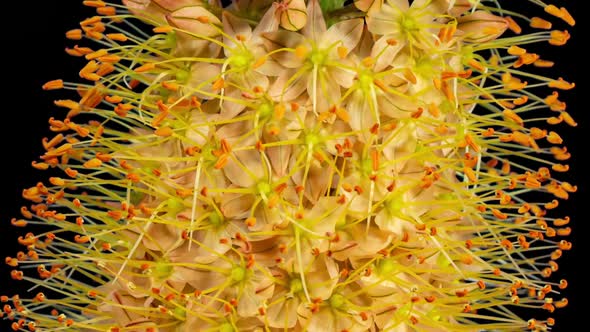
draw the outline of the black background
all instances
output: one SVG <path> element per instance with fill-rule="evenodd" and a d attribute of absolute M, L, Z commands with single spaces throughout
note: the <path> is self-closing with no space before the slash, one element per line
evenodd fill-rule
<path fill-rule="evenodd" d="M 49 135 L 47 120 L 50 116 L 61 118 L 66 114 L 52 104 L 53 99 L 65 98 L 60 92 L 45 92 L 41 90 L 42 84 L 49 80 L 61 78 L 75 81 L 82 62 L 65 54 L 64 48 L 75 44 L 65 39 L 64 32 L 77 26 L 77 22 L 94 14 L 91 10 L 83 8 L 80 1 L 72 0 L 46 1 L 35 0 L 31 1 L 6 1 L 2 3 L 2 14 L 0 36 L 0 250 L 0 294 L 11 295 L 16 292 L 23 292 L 22 286 L 10 280 L 9 274 L 10 268 L 2 263 L 6 255 L 13 256 L 19 248 L 16 239 L 24 230 L 10 226 L 10 219 L 19 215 L 19 207 L 26 203 L 21 197 L 22 188 L 34 185 L 37 181 L 46 179 L 47 175 L 32 168 L 29 164 L 42 154 L 41 138 Z M 571 304 L 567 307 L 552 315 L 559 321 L 553 331 L 589 331 L 588 321 L 590 315 L 584 311 L 590 309 L 590 298 L 587 293 L 590 282 L 588 235 L 589 181 L 587 159 L 590 153 L 590 119 L 584 97 L 590 94 L 585 75 L 590 64 L 589 52 L 582 52 L 582 45 L 589 43 L 584 16 L 581 12 L 583 0 L 556 2 L 567 7 L 578 20 L 578 25 L 573 29 L 557 22 L 553 27 L 572 30 L 573 39 L 564 47 L 543 47 L 540 51 L 543 57 L 558 62 L 553 72 L 577 84 L 576 89 L 562 95 L 568 104 L 568 110 L 580 124 L 577 128 L 562 127 L 558 128 L 574 156 L 570 162 L 573 170 L 566 175 L 581 188 L 570 200 L 560 206 L 560 212 L 572 216 L 574 232 L 570 238 L 575 247 L 560 260 L 559 278 L 566 276 L 571 286 L 564 292 Z M 534 7 L 525 0 L 504 0 L 515 6 Z M 9 323 L 0 321 L 0 331 L 10 331 Z M 537 11 L 534 15 L 542 16 L 542 11 Z"/>

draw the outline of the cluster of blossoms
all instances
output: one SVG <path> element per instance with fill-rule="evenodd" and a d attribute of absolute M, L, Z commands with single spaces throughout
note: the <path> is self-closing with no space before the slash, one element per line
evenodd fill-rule
<path fill-rule="evenodd" d="M 568 219 L 545 215 L 559 204 L 557 198 L 529 194 L 542 191 L 564 200 L 576 187 L 554 178 L 552 173 L 567 171 L 568 152 L 557 132 L 541 129 L 548 124 L 576 125 L 555 92 L 544 98 L 535 89 L 569 90 L 574 84 L 526 72 L 527 66 L 548 67 L 553 64 L 522 47 L 539 41 L 562 46 L 570 38 L 567 31 L 553 30 L 550 22 L 538 17 L 528 18 L 495 6 L 498 1 L 444 0 L 361 0 L 343 8 L 330 8 L 317 0 L 267 1 L 236 1 L 225 8 L 214 0 L 124 0 L 123 4 L 83 1 L 99 13 L 66 34 L 70 40 L 92 39 L 99 48 L 75 46 L 66 52 L 88 60 L 79 73 L 85 83 L 48 82 L 43 89 L 67 89 L 78 97 L 54 102 L 69 111 L 63 120 L 49 120 L 54 137 L 42 140 L 47 153 L 32 165 L 39 169 L 56 168 L 61 173 L 22 192 L 34 204 L 22 208 L 23 219 L 13 219 L 14 226 L 36 225 L 36 230 L 18 239 L 28 249 L 6 259 L 14 279 L 29 281 L 35 290 L 33 298 L 3 297 L 4 313 L 15 331 L 481 331 L 548 330 L 554 319 L 518 317 L 513 308 L 542 308 L 550 312 L 567 304 L 558 294 L 568 283 L 550 278 L 563 251 L 570 249 Z M 566 10 L 534 0 L 548 13 L 573 26 L 575 22 Z M 529 25 L 534 32 L 523 34 L 519 23 Z"/>

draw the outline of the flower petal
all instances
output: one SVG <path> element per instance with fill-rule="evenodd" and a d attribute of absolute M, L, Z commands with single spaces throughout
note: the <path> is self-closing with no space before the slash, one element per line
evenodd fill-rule
<path fill-rule="evenodd" d="M 322 36 L 326 31 L 326 23 L 324 18 L 322 12 L 319 2 L 319 0 L 311 0 L 308 4 L 307 11 L 308 19 L 307 24 L 303 27 L 302 32 L 306 37 L 316 42 L 318 42 Z"/>
<path fill-rule="evenodd" d="M 301 95 L 305 90 L 307 86 L 307 75 L 299 75 L 293 79 L 292 79 L 295 73 L 292 69 L 291 71 L 287 71 L 280 75 L 276 80 L 271 86 L 268 92 L 272 99 L 278 101 L 289 101 L 293 100 Z"/>
<path fill-rule="evenodd" d="M 281 30 L 274 32 L 262 34 L 264 44 L 267 51 L 270 52 L 287 48 L 293 49 L 299 46 L 306 44 L 304 36 L 298 33 Z M 289 68 L 299 68 L 303 63 L 303 59 L 296 56 L 294 52 L 285 50 L 283 50 L 273 53 L 272 58 L 283 66 Z"/>
<path fill-rule="evenodd" d="M 305 2 L 304 0 L 292 0 L 287 3 L 287 8 L 281 11 L 280 18 L 280 23 L 281 27 L 291 31 L 296 31 L 304 27 L 307 21 L 307 16 Z"/>
<path fill-rule="evenodd" d="M 179 9 L 183 7 L 192 6 L 199 6 L 203 5 L 204 2 L 199 0 L 151 0 L 159 6 L 169 11 L 173 11 Z"/>
<path fill-rule="evenodd" d="M 238 37 L 243 38 L 247 41 L 252 37 L 252 30 L 247 21 L 243 19 L 239 18 L 232 14 L 226 11 L 224 11 L 222 15 L 223 30 L 228 35 L 223 37 L 224 44 L 226 44 L 229 48 L 233 48 L 236 46 L 235 42 Z"/>
<path fill-rule="evenodd" d="M 335 46 L 340 46 L 344 47 L 346 51 L 346 55 L 356 47 L 362 35 L 364 23 L 363 19 L 352 19 L 339 22 L 331 26 L 326 32 L 322 38 L 320 47 L 326 48 L 327 47 L 333 47 L 333 50 L 337 50 Z"/>
<path fill-rule="evenodd" d="M 216 16 L 202 7 L 198 6 L 182 7 L 167 16 L 167 19 L 170 24 L 196 35 L 211 37 L 219 34 L 219 29 L 212 25 L 219 26 L 222 24 Z"/>
<path fill-rule="evenodd" d="M 403 41 L 399 41 L 396 45 L 390 45 L 387 41 L 391 38 L 388 34 L 378 39 L 373 46 L 371 53 L 371 57 L 375 59 L 375 62 L 373 70 L 376 72 L 379 72 L 390 66 L 396 56 L 405 44 Z"/>
<path fill-rule="evenodd" d="M 383 0 L 356 0 L 358 1 L 354 1 L 354 3 L 355 7 L 364 12 L 368 12 L 370 13 L 376 11 L 377 11 L 381 8 L 383 4 Z"/>
<path fill-rule="evenodd" d="M 508 22 L 503 18 L 487 12 L 481 11 L 477 11 L 473 13 L 459 18 L 457 28 L 464 33 L 463 39 L 467 42 L 480 43 L 496 39 L 504 33 L 508 27 Z"/>
<path fill-rule="evenodd" d="M 267 32 L 273 32 L 278 30 L 280 18 L 280 14 L 277 9 L 277 4 L 274 2 L 260 20 L 254 29 L 253 34 L 255 36 L 259 36 Z"/>

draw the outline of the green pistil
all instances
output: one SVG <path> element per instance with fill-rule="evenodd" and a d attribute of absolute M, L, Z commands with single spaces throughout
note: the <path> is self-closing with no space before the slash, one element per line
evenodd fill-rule
<path fill-rule="evenodd" d="M 158 94 L 162 99 L 166 100 L 171 95 L 171 91 L 163 87 L 158 87 L 156 90 Z"/>
<path fill-rule="evenodd" d="M 250 66 L 253 60 L 253 59 L 252 55 L 246 52 L 242 52 L 231 56 L 229 59 L 229 63 L 232 69 L 242 72 L 246 71 Z"/>
<path fill-rule="evenodd" d="M 427 77 L 431 77 L 429 78 L 436 76 L 439 71 L 435 69 L 435 67 L 430 57 L 423 56 L 418 59 L 413 69 L 414 72 L 422 76 Z"/>
<path fill-rule="evenodd" d="M 322 50 L 314 50 L 311 52 L 311 56 L 310 54 L 309 59 L 314 66 L 322 66 L 325 62 L 327 58 L 327 54 L 326 53 L 321 51 Z"/>
<path fill-rule="evenodd" d="M 207 144 L 201 147 L 201 151 L 200 155 L 202 159 L 203 166 L 207 169 L 212 169 L 214 164 L 218 161 L 217 157 L 213 154 L 214 149 L 215 151 L 218 148 L 212 145 L 216 143 L 214 142 L 209 143 L 211 144 Z"/>
<path fill-rule="evenodd" d="M 160 261 L 155 263 L 155 265 L 152 271 L 153 271 L 153 275 L 156 279 L 163 280 L 169 278 L 173 271 L 173 266 L 171 266 L 168 262 L 164 261 Z"/>
<path fill-rule="evenodd" d="M 373 163 L 371 159 L 364 159 L 360 160 L 360 170 L 362 174 L 363 175 L 367 177 L 371 175 L 373 171 Z"/>
<path fill-rule="evenodd" d="M 186 318 L 186 310 L 181 306 L 179 306 L 173 309 L 173 314 L 174 316 L 179 318 L 182 319 Z"/>
<path fill-rule="evenodd" d="M 401 210 L 404 206 L 405 203 L 401 194 L 395 194 L 397 195 L 393 195 L 393 197 L 389 198 L 384 202 L 384 206 L 387 212 L 390 216 L 396 216 L 401 214 Z"/>
<path fill-rule="evenodd" d="M 396 269 L 396 265 L 395 265 L 394 261 L 393 261 L 389 259 L 384 259 L 379 262 L 378 267 L 379 274 L 385 276 L 391 275 Z"/>
<path fill-rule="evenodd" d="M 418 22 L 409 14 L 403 14 L 400 20 L 400 26 L 402 31 L 408 34 L 411 34 L 419 30 L 420 30 L 420 28 Z"/>
<path fill-rule="evenodd" d="M 268 102 L 264 102 L 258 106 L 258 114 L 260 119 L 266 119 L 270 117 L 273 113 L 274 108 L 272 104 Z"/>
<path fill-rule="evenodd" d="M 371 88 L 373 85 L 373 80 L 374 82 L 373 76 L 370 72 L 364 71 L 359 74 L 358 79 L 359 84 L 362 92 L 363 92 L 366 97 L 370 94 Z"/>
<path fill-rule="evenodd" d="M 132 189 L 130 192 L 130 203 L 134 205 L 138 205 L 143 199 L 145 197 L 145 193 L 141 192 L 142 191 L 134 190 Z"/>
<path fill-rule="evenodd" d="M 318 134 L 314 132 L 308 132 L 305 136 L 305 145 L 310 146 L 317 146 L 322 140 L 319 134 Z"/>
<path fill-rule="evenodd" d="M 174 197 L 170 198 L 166 201 L 167 210 L 170 214 L 175 215 L 177 214 L 185 208 L 184 203 L 183 201 L 178 198 Z"/>
<path fill-rule="evenodd" d="M 245 268 L 241 266 L 237 266 L 231 269 L 231 279 L 235 282 L 239 282 L 243 281 L 246 277 L 247 272 L 246 268 Z"/>
<path fill-rule="evenodd" d="M 258 183 L 257 182 L 256 189 L 259 195 L 267 197 L 271 194 L 272 190 L 271 186 L 268 182 L 264 181 L 262 181 Z"/>
<path fill-rule="evenodd" d="M 233 326 L 229 323 L 225 323 L 219 326 L 219 331 L 222 332 L 234 332 L 234 330 Z"/>
<path fill-rule="evenodd" d="M 175 73 L 176 81 L 180 83 L 185 83 L 188 81 L 190 74 L 187 70 L 182 69 L 178 69 Z"/>
<path fill-rule="evenodd" d="M 330 306 L 335 309 L 339 309 L 343 307 L 344 306 L 346 302 L 346 298 L 343 296 L 339 294 L 334 294 L 330 297 L 329 302 Z"/>
<path fill-rule="evenodd" d="M 456 200 L 457 198 L 456 194 L 450 193 L 442 193 L 437 196 L 437 200 L 444 200 L 449 201 Z"/>
<path fill-rule="evenodd" d="M 449 100 L 446 99 L 442 101 L 439 107 L 440 111 L 444 114 L 449 114 L 455 112 L 456 108 L 454 106 Z"/>
<path fill-rule="evenodd" d="M 165 39 L 166 44 L 171 46 L 172 47 L 176 46 L 177 41 L 176 34 L 173 32 L 169 32 L 171 33 L 166 34 Z"/>
<path fill-rule="evenodd" d="M 290 291 L 292 294 L 296 294 L 302 291 L 303 291 L 303 285 L 301 280 L 299 279 L 292 279 L 290 282 Z"/>
<path fill-rule="evenodd" d="M 214 211 L 209 215 L 208 219 L 210 224 L 215 227 L 220 227 L 223 223 L 224 219 L 218 212 Z"/>

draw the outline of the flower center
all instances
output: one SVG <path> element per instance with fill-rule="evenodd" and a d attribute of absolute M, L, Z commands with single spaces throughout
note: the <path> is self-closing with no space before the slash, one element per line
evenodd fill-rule
<path fill-rule="evenodd" d="M 362 175 L 366 177 L 370 176 L 373 172 L 373 163 L 371 159 L 366 158 L 361 160 L 360 161 L 360 170 Z"/>
<path fill-rule="evenodd" d="M 186 318 L 186 311 L 183 306 L 178 306 L 173 309 L 173 315 L 182 319 Z"/>
<path fill-rule="evenodd" d="M 325 62 L 327 58 L 327 56 L 324 51 L 323 53 L 321 50 L 313 50 L 309 58 L 312 64 L 316 66 L 322 66 Z"/>
<path fill-rule="evenodd" d="M 302 291 L 303 289 L 303 285 L 301 280 L 299 279 L 292 279 L 290 282 L 290 292 L 294 294 L 296 294 Z"/>
<path fill-rule="evenodd" d="M 208 218 L 209 222 L 212 226 L 217 227 L 221 226 L 223 224 L 224 218 L 217 212 L 215 211 L 211 213 Z"/>
<path fill-rule="evenodd" d="M 388 275 L 392 274 L 395 270 L 395 264 L 392 260 L 386 259 L 384 259 L 379 262 L 378 269 L 380 274 L 383 275 Z"/>
<path fill-rule="evenodd" d="M 175 74 L 176 80 L 177 81 L 181 83 L 186 83 L 188 80 L 190 75 L 189 71 L 188 71 L 184 69 L 179 69 L 173 74 Z"/>
<path fill-rule="evenodd" d="M 371 74 L 366 72 L 362 72 L 359 76 L 358 80 L 362 91 L 366 94 L 370 93 L 370 88 L 373 84 L 373 78 Z"/>
<path fill-rule="evenodd" d="M 409 14 L 405 14 L 401 16 L 400 23 L 401 30 L 405 33 L 411 34 L 416 32 L 420 29 L 419 26 L 418 22 Z"/>
<path fill-rule="evenodd" d="M 232 280 L 236 282 L 240 282 L 244 280 L 246 277 L 246 272 L 247 272 L 245 268 L 240 266 L 235 266 L 237 267 L 232 268 L 231 272 L 231 276 Z"/>
<path fill-rule="evenodd" d="M 405 203 L 401 194 L 397 194 L 385 200 L 384 205 L 387 212 L 390 216 L 396 216 L 401 214 L 401 210 L 404 206 L 404 202 Z"/>
<path fill-rule="evenodd" d="M 268 182 L 264 181 L 261 181 L 257 183 L 256 188 L 260 196 L 268 197 L 271 194 L 272 190 L 271 186 Z"/>
<path fill-rule="evenodd" d="M 166 279 L 172 274 L 173 270 L 173 266 L 168 263 L 169 262 L 163 261 L 159 261 L 158 263 L 157 261 L 153 269 L 153 276 L 157 279 Z"/>
<path fill-rule="evenodd" d="M 258 112 L 260 119 L 265 119 L 272 115 L 274 109 L 273 105 L 267 102 L 264 102 L 258 106 Z"/>
<path fill-rule="evenodd" d="M 345 297 L 339 294 L 335 294 L 330 297 L 329 302 L 330 306 L 335 309 L 339 309 L 339 308 L 343 307 L 346 301 Z"/>
<path fill-rule="evenodd" d="M 317 146 L 322 140 L 319 134 L 314 132 L 308 132 L 305 136 L 305 144 L 308 146 Z"/>
<path fill-rule="evenodd" d="M 166 202 L 167 210 L 166 210 L 169 214 L 174 215 L 178 214 L 178 213 L 184 209 L 184 203 L 181 199 L 174 197 L 170 197 Z"/>
<path fill-rule="evenodd" d="M 229 323 L 225 323 L 219 326 L 219 331 L 222 332 L 234 332 L 234 330 L 233 326 Z"/>
<path fill-rule="evenodd" d="M 252 55 L 246 51 L 244 51 L 231 56 L 228 60 L 231 67 L 236 70 L 240 72 L 244 72 L 245 71 L 249 68 L 251 63 L 253 59 Z"/>

